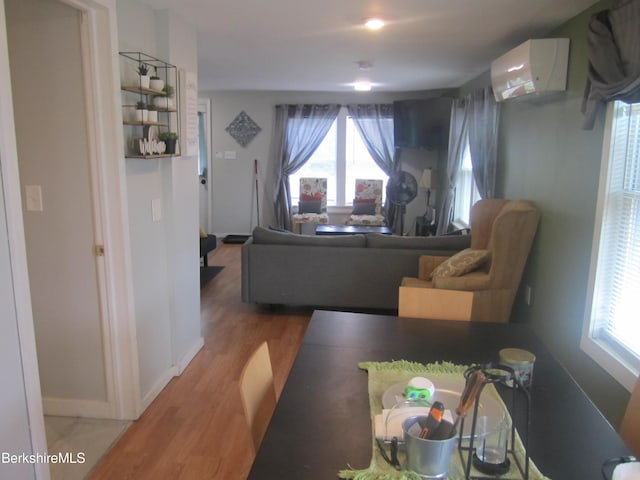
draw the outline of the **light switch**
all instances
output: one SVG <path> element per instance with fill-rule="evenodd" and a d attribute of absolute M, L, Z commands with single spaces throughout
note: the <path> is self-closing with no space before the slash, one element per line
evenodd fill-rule
<path fill-rule="evenodd" d="M 26 211 L 43 211 L 42 189 L 40 185 L 26 185 L 25 189 Z"/>
<path fill-rule="evenodd" d="M 153 222 L 157 222 L 161 221 L 162 217 L 162 207 L 161 200 L 158 198 L 154 199 L 153 198 L 151 204 L 152 216 L 152 220 Z"/>

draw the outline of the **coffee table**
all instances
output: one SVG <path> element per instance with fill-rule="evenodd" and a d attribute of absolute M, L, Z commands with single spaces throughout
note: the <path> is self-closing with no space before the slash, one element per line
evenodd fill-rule
<path fill-rule="evenodd" d="M 391 235 L 392 233 L 391 228 L 384 226 L 351 225 L 338 226 L 340 225 L 318 225 L 315 230 L 315 235 L 350 235 L 372 233 L 377 233 Z"/>

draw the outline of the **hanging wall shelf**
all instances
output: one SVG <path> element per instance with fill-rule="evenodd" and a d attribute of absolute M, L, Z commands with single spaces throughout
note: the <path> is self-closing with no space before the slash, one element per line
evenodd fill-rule
<path fill-rule="evenodd" d="M 179 142 L 166 142 L 160 139 L 172 132 L 179 135 L 180 129 L 179 100 L 179 82 L 177 67 L 155 57 L 139 52 L 120 52 L 120 60 L 122 109 L 126 158 L 166 158 L 180 155 Z"/>

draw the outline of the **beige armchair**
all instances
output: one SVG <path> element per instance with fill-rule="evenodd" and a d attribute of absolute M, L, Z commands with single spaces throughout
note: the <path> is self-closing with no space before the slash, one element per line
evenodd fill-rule
<path fill-rule="evenodd" d="M 486 199 L 478 202 L 473 206 L 471 216 L 471 248 L 452 257 L 421 256 L 419 262 L 419 278 L 404 277 L 399 292 L 399 315 L 404 317 L 508 323 L 515 297 L 536 231 L 539 220 L 539 211 L 529 202 L 520 200 Z M 464 268 L 456 270 L 460 264 L 466 264 L 467 274 Z"/>

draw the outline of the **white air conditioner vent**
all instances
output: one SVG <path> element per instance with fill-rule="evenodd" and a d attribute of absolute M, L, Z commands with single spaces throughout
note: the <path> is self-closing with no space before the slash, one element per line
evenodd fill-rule
<path fill-rule="evenodd" d="M 492 62 L 491 67 L 491 79 L 495 97 L 498 102 L 519 97 L 539 96 L 566 90 L 566 83 L 569 48 L 569 39 L 563 38 L 553 38 L 551 39 L 533 39 L 525 42 Z"/>

